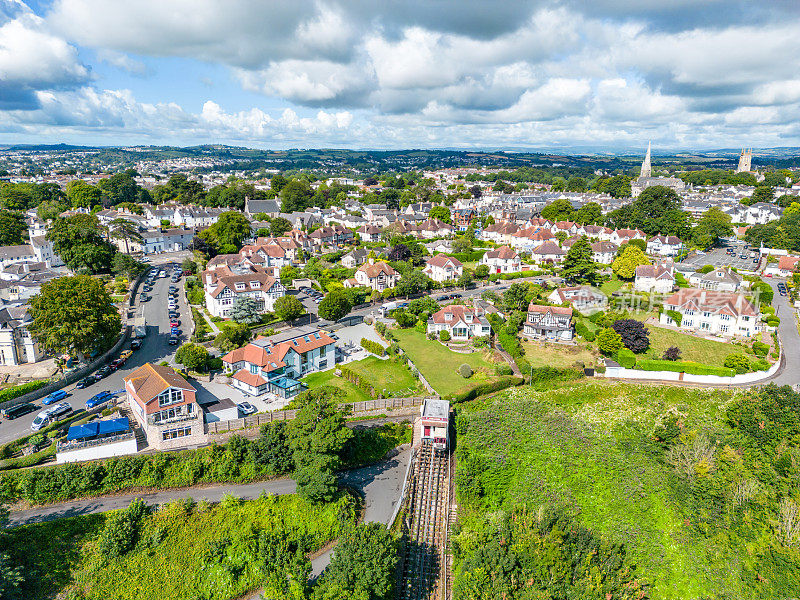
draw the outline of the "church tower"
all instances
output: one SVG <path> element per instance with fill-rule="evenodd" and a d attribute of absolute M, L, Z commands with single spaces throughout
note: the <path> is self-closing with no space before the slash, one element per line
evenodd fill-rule
<path fill-rule="evenodd" d="M 648 178 L 652 176 L 651 161 L 651 142 L 649 142 L 647 152 L 641 167 L 640 178 Z"/>
<path fill-rule="evenodd" d="M 736 172 L 738 173 L 747 172 L 751 172 L 752 153 L 752 149 L 742 149 L 739 160 L 738 166 Z"/>

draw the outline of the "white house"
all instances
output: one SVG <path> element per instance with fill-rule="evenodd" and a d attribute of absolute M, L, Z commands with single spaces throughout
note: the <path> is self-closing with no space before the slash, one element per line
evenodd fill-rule
<path fill-rule="evenodd" d="M 427 332 L 437 334 L 441 331 L 447 331 L 453 340 L 467 340 L 477 336 L 488 336 L 491 331 L 491 325 L 485 317 L 482 309 L 463 305 L 450 305 L 444 307 L 432 315 L 427 324 Z"/>
<path fill-rule="evenodd" d="M 270 275 L 262 268 L 244 262 L 228 266 L 224 264 L 216 264 L 202 273 L 202 280 L 204 285 L 206 306 L 212 316 L 228 317 L 237 297 L 248 296 L 256 300 L 262 313 L 272 311 L 276 300 L 285 295 L 286 289 L 277 278 Z"/>
<path fill-rule="evenodd" d="M 528 308 L 526 321 L 523 326 L 523 333 L 534 338 L 542 338 L 560 341 L 568 341 L 574 338 L 574 330 L 572 320 L 572 308 L 540 305 L 531 303 Z"/>
<path fill-rule="evenodd" d="M 37 362 L 46 356 L 28 330 L 27 327 L 32 321 L 28 313 L 28 307 L 23 305 L 0 308 L 0 363 L 4 366 L 14 366 L 22 364 Z"/>
<path fill-rule="evenodd" d="M 546 241 L 538 246 L 532 251 L 531 256 L 534 262 L 538 264 L 560 264 L 568 252 L 553 241 Z"/>
<path fill-rule="evenodd" d="M 703 289 L 727 292 L 737 292 L 742 288 L 743 278 L 735 272 L 725 268 L 719 268 L 707 273 L 701 273 L 697 272 L 693 273 L 689 276 L 689 282 L 692 286 Z"/>
<path fill-rule="evenodd" d="M 659 265 L 640 265 L 636 267 L 635 273 L 634 290 L 641 291 L 652 293 L 666 293 L 671 292 L 675 285 L 674 266 Z"/>
<path fill-rule="evenodd" d="M 679 237 L 673 236 L 659 235 L 650 238 L 647 242 L 646 251 L 650 254 L 661 256 L 676 256 L 681 252 L 683 245 Z"/>
<path fill-rule="evenodd" d="M 354 278 L 346 280 L 343 285 L 346 287 L 357 287 L 361 286 L 368 287 L 376 291 L 382 291 L 386 289 L 394 287 L 400 279 L 400 274 L 388 264 L 384 262 L 374 262 L 374 259 L 369 259 L 368 263 L 363 265 L 356 270 Z"/>
<path fill-rule="evenodd" d="M 463 272 L 463 264 L 455 258 L 442 254 L 438 254 L 428 260 L 423 272 L 430 277 L 433 281 L 440 282 L 455 280 L 459 278 Z"/>
<path fill-rule="evenodd" d="M 368 257 L 368 251 L 362 247 L 356 247 L 344 255 L 341 259 L 342 265 L 348 268 L 354 268 L 365 263 Z"/>
<path fill-rule="evenodd" d="M 593 260 L 598 263 L 607 265 L 612 264 L 618 250 L 619 246 L 609 241 L 599 241 L 592 244 L 592 250 Z"/>
<path fill-rule="evenodd" d="M 335 341 L 323 330 L 307 326 L 290 329 L 269 337 L 260 336 L 252 342 L 225 355 L 222 359 L 225 370 L 232 372 L 231 385 L 251 395 L 256 396 L 268 393 L 284 398 L 289 398 L 304 390 L 305 386 L 298 380 L 309 373 L 326 370 L 336 365 Z"/>
<path fill-rule="evenodd" d="M 557 304 L 568 303 L 581 312 L 592 312 L 605 306 L 607 299 L 603 293 L 587 285 L 582 286 L 566 287 L 554 289 L 548 297 L 548 301 Z"/>
<path fill-rule="evenodd" d="M 659 317 L 661 323 L 703 333 L 720 335 L 725 337 L 736 336 L 751 337 L 760 331 L 760 315 L 758 309 L 741 294 L 701 289 L 684 288 L 664 300 L 664 309 Z M 681 314 L 680 324 L 676 322 L 669 313 L 674 311 Z"/>
<path fill-rule="evenodd" d="M 490 273 L 515 273 L 521 271 L 521 260 L 517 252 L 507 246 L 502 246 L 496 249 L 488 251 L 481 257 L 480 264 L 486 264 L 489 268 Z"/>
<path fill-rule="evenodd" d="M 356 231 L 359 235 L 362 241 L 367 242 L 375 242 L 380 241 L 382 230 L 378 227 L 374 225 L 370 224 L 365 224 L 357 229 Z"/>

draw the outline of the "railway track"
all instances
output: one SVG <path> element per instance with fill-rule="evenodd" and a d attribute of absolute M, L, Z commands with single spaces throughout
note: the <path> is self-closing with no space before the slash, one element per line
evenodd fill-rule
<path fill-rule="evenodd" d="M 443 598 L 447 579 L 441 576 L 441 570 L 446 564 L 446 549 L 450 499 L 449 453 L 445 450 L 435 450 L 432 445 L 422 445 L 416 453 L 412 470 L 408 509 L 405 524 L 406 541 L 402 561 L 402 573 L 398 596 L 400 600 L 438 600 Z"/>

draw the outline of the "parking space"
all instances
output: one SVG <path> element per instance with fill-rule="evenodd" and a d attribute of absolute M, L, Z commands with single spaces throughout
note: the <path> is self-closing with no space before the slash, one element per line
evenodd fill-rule
<path fill-rule="evenodd" d="M 740 271 L 755 271 L 758 267 L 760 262 L 754 262 L 754 258 L 759 260 L 761 256 L 757 253 L 753 258 L 753 253 L 745 242 L 736 242 L 712 250 L 706 253 L 699 253 L 691 255 L 684 260 L 682 264 L 691 265 L 697 268 L 707 265 L 711 265 L 716 268 L 721 267 L 733 267 Z M 728 251 L 729 247 L 733 249 L 733 253 Z"/>

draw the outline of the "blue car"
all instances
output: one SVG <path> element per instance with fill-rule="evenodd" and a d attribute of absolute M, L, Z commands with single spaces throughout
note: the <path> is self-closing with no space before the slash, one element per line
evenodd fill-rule
<path fill-rule="evenodd" d="M 113 395 L 108 391 L 104 391 L 95 395 L 88 400 L 87 401 L 85 406 L 87 410 L 94 408 L 97 406 L 106 402 L 113 398 Z"/>
<path fill-rule="evenodd" d="M 68 395 L 66 391 L 62 390 L 57 390 L 42 399 L 42 405 L 48 405 L 63 399 Z"/>

